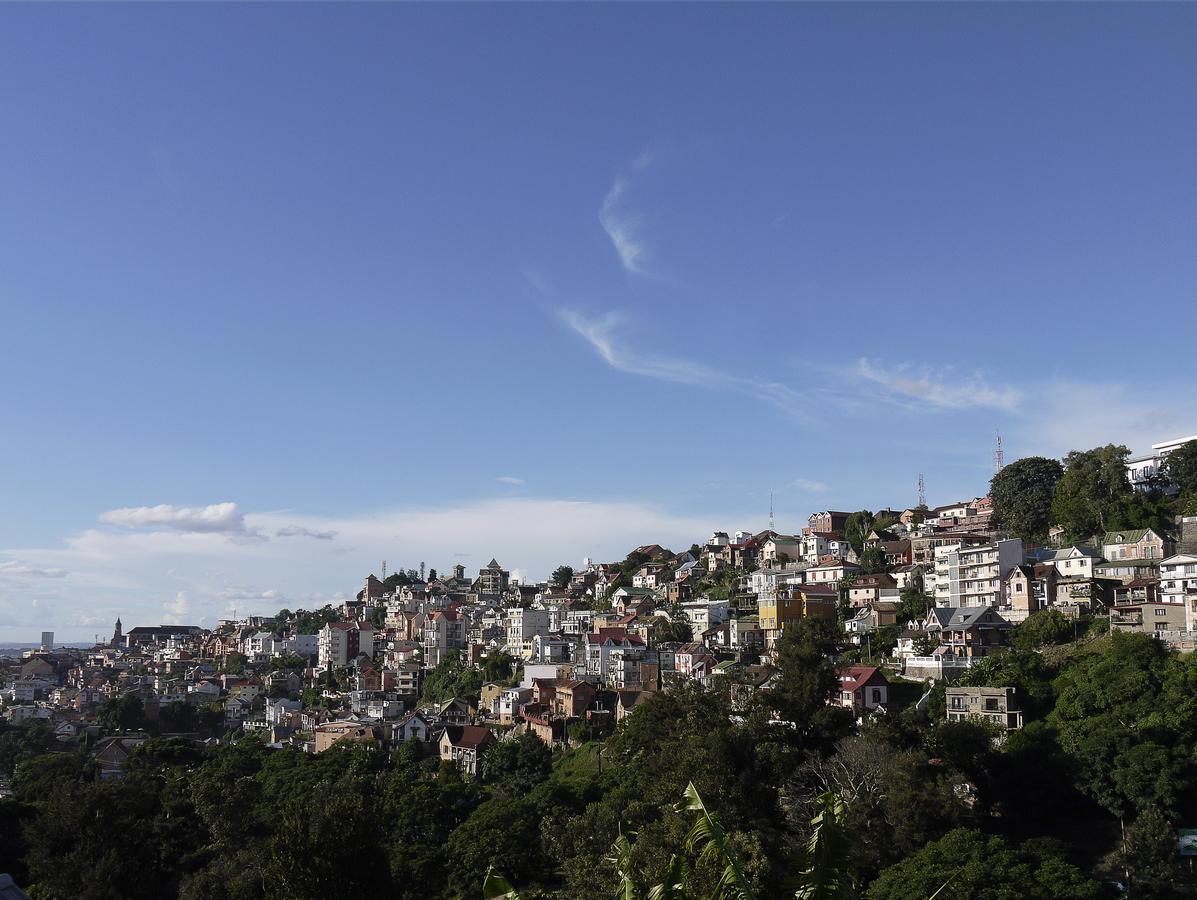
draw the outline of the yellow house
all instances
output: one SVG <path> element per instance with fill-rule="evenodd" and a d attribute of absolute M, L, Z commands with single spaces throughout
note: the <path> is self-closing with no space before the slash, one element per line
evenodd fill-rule
<path fill-rule="evenodd" d="M 838 588 L 833 585 L 800 585 L 781 589 L 760 595 L 758 599 L 758 610 L 759 626 L 765 634 L 767 646 L 772 648 L 786 626 L 806 618 L 836 619 L 839 598 Z"/>

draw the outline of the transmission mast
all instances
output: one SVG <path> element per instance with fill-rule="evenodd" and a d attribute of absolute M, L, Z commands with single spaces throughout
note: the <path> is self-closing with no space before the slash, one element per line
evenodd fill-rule
<path fill-rule="evenodd" d="M 996 436 L 994 456 L 994 460 L 995 474 L 1001 472 L 1004 466 L 1004 458 L 1002 446 L 1002 439 L 999 431 L 994 432 Z"/>
<path fill-rule="evenodd" d="M 919 473 L 918 478 L 918 507 L 926 507 L 925 486 L 924 477 L 923 473 Z"/>
<path fill-rule="evenodd" d="M 771 531 L 775 531 L 774 507 L 773 496 L 773 491 L 771 488 L 770 493 L 769 529 Z"/>
<path fill-rule="evenodd" d="M 381 573 L 382 571 L 382 576 L 381 580 L 385 583 L 387 576 L 387 563 L 385 559 L 382 562 Z"/>

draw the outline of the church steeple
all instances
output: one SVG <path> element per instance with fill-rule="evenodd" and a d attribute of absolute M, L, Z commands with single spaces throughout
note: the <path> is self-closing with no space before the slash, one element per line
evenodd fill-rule
<path fill-rule="evenodd" d="M 112 647 L 119 647 L 123 642 L 122 624 L 119 616 L 116 621 L 113 636 L 111 643 Z"/>

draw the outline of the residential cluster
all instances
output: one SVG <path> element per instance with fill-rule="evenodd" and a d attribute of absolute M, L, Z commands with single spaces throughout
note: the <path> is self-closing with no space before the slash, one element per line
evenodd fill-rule
<path fill-rule="evenodd" d="M 209 629 L 191 625 L 140 625 L 125 631 L 118 619 L 111 640 L 88 649 L 54 649 L 53 640 L 4 663 L 3 718 L 14 724 L 44 719 L 64 742 L 88 733 L 103 776 L 118 777 L 127 754 L 145 737 L 144 724 L 179 733 L 209 732 L 215 742 L 237 731 L 260 731 L 269 745 L 321 753 L 340 741 L 361 741 L 389 747 L 410 740 L 473 776 L 488 745 L 530 731 L 552 747 L 603 735 L 647 698 L 681 680 L 728 687 L 734 702 L 770 685 L 782 634 L 805 619 L 835 622 L 854 652 L 840 661 L 839 686 L 827 700 L 862 716 L 890 707 L 894 684 L 947 681 L 1008 644 L 1013 628 L 1037 612 L 1053 609 L 1067 620 L 1104 616 L 1113 630 L 1145 632 L 1180 650 L 1192 650 L 1197 630 L 1197 517 L 1179 517 L 1173 534 L 1147 528 L 1105 532 L 1090 543 L 1061 545 L 1058 530 L 1042 545 L 1029 545 L 996 526 L 991 498 L 978 496 L 940 506 L 814 512 L 797 533 L 720 531 L 678 553 L 655 543 L 636 547 L 621 561 L 560 566 L 549 581 L 522 584 L 494 558 L 470 577 L 463 566 L 366 576 L 355 596 L 336 607 L 226 620 Z M 946 693 L 948 718 L 977 717 L 1014 729 L 1023 722 L 1013 688 L 952 688 Z M 1142 473 L 1143 460 L 1132 460 L 1131 483 Z"/>

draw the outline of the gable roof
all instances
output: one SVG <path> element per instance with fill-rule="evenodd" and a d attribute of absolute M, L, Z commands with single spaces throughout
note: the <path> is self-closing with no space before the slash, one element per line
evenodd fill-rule
<path fill-rule="evenodd" d="M 850 666 L 838 669 L 837 674 L 840 680 L 841 690 L 854 691 L 864 686 L 879 675 L 881 681 L 888 681 L 877 666 Z"/>
<path fill-rule="evenodd" d="M 1129 529 L 1118 531 L 1106 532 L 1102 540 L 1102 544 L 1136 543 L 1149 533 L 1156 534 L 1152 528 L 1143 528 L 1141 529 Z"/>
<path fill-rule="evenodd" d="M 457 726 L 450 725 L 445 728 L 444 735 L 453 746 L 477 750 L 487 743 L 494 741 L 494 735 L 488 728 L 473 725 Z"/>
<path fill-rule="evenodd" d="M 953 609 L 951 619 L 944 630 L 966 630 L 980 623 L 988 614 L 993 613 L 993 617 L 996 621 L 991 624 L 999 626 L 1010 624 L 993 611 L 992 607 L 986 606 L 978 606 L 976 607 L 962 607 Z"/>

